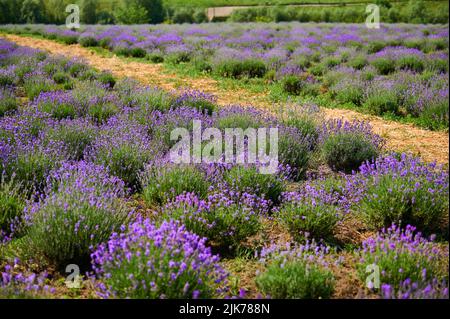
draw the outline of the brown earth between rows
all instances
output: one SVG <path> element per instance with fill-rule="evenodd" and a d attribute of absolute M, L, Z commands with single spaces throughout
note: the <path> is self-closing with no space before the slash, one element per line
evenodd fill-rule
<path fill-rule="evenodd" d="M 216 80 L 207 77 L 195 78 L 181 77 L 166 71 L 161 64 L 154 64 L 132 61 L 127 61 L 116 56 L 102 56 L 79 45 L 65 45 L 50 40 L 6 34 L 0 36 L 20 45 L 45 50 L 53 54 L 62 55 L 69 57 L 81 58 L 92 66 L 100 70 L 110 70 L 115 76 L 133 78 L 144 84 L 156 86 L 166 90 L 172 90 L 178 87 L 186 87 L 214 94 L 218 99 L 220 105 L 240 104 L 249 105 L 266 109 L 273 107 L 264 100 L 264 95 L 252 93 L 242 89 L 229 91 L 220 88 Z M 375 116 L 371 116 L 348 110 L 322 108 L 326 118 L 342 118 L 348 120 L 364 120 L 370 122 L 375 132 L 387 139 L 387 147 L 392 150 L 408 152 L 419 155 L 426 161 L 436 161 L 442 164 L 448 164 L 449 154 L 449 136 L 447 132 L 434 132 L 419 128 L 411 124 L 406 124 L 385 120 Z"/>

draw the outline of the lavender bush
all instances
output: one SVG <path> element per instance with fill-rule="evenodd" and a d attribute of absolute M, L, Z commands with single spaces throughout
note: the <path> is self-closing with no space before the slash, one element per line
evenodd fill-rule
<path fill-rule="evenodd" d="M 3 271 L 0 271 L 0 299 L 31 299 L 49 297 L 55 292 L 55 289 L 50 287 L 48 281 L 48 275 L 46 272 L 35 274 L 37 273 L 27 273 L 19 271 L 15 268 L 22 266 L 19 260 L 16 259 L 13 264 L 7 264 L 3 267 Z"/>
<path fill-rule="evenodd" d="M 330 242 L 334 242 L 334 231 L 337 224 L 343 215 L 338 206 L 336 205 L 332 194 L 308 187 L 297 193 L 290 193 L 284 194 L 283 203 L 276 211 L 275 216 L 289 231 L 297 241 L 301 241 L 312 238 L 316 240 L 322 240 Z"/>
<path fill-rule="evenodd" d="M 386 227 L 393 223 L 409 224 L 414 225 L 421 231 L 427 234 L 437 233 L 444 236 L 448 236 L 446 229 L 446 216 L 448 212 L 448 172 L 439 168 L 434 164 L 425 164 L 419 159 L 404 154 L 399 157 L 391 156 L 382 157 L 375 161 L 366 163 L 361 166 L 360 171 L 365 184 L 365 193 L 360 204 L 360 210 L 369 225 L 376 228 Z"/>
<path fill-rule="evenodd" d="M 443 294 L 448 294 L 448 286 L 439 286 L 444 279 L 448 283 L 448 251 L 439 249 L 437 245 L 420 234 L 415 232 L 415 228 L 408 225 L 404 230 L 393 224 L 390 228 L 384 229 L 374 237 L 370 238 L 363 242 L 363 247 L 359 253 L 360 257 L 358 268 L 360 276 L 364 280 L 367 275 L 366 270 L 366 266 L 374 264 L 379 267 L 380 273 L 380 281 L 382 285 L 381 293 L 383 297 L 388 298 L 394 297 L 398 294 L 404 296 L 401 298 L 413 298 L 422 294 L 422 297 Z M 447 261 L 447 272 L 442 266 Z M 439 292 L 435 291 L 439 288 Z"/>
<path fill-rule="evenodd" d="M 161 220 L 178 220 L 185 225 L 186 229 L 206 238 L 212 243 L 221 247 L 230 248 L 235 248 L 241 245 L 245 239 L 257 233 L 261 226 L 261 216 L 267 213 L 267 202 L 253 195 L 245 193 L 238 196 L 232 192 L 219 192 L 208 196 L 205 200 L 191 193 L 187 193 L 177 196 L 174 201 L 166 205 L 158 215 Z"/>
<path fill-rule="evenodd" d="M 119 230 L 129 220 L 130 212 L 120 198 L 125 195 L 123 182 L 115 177 L 111 177 L 103 167 L 84 162 L 73 163 L 64 163 L 60 169 L 53 171 L 49 178 L 48 195 L 38 202 L 32 203 L 27 207 L 26 216 L 28 227 L 26 234 L 30 249 L 37 254 L 43 256 L 52 264 L 61 269 L 72 263 L 84 266 L 89 264 L 90 249 L 107 240 L 112 233 Z"/>
<path fill-rule="evenodd" d="M 128 232 L 112 235 L 108 242 L 99 246 L 97 250 L 92 253 L 93 268 L 97 277 L 103 279 L 98 288 L 100 296 L 106 298 L 190 298 L 212 298 L 226 293 L 227 287 L 227 274 L 218 264 L 219 258 L 211 253 L 210 249 L 205 246 L 205 239 L 186 231 L 184 227 L 174 222 L 163 223 L 158 227 L 152 224 L 150 220 L 146 219 L 130 224 Z"/>
<path fill-rule="evenodd" d="M 201 198 L 205 198 L 209 189 L 211 183 L 207 180 L 205 176 L 200 170 L 193 166 L 183 165 L 174 165 L 167 164 L 161 165 L 149 166 L 142 175 L 141 179 L 143 199 L 149 204 L 163 204 L 171 200 L 185 192 L 194 193 Z"/>
<path fill-rule="evenodd" d="M 334 275 L 330 270 L 327 258 L 330 253 L 330 247 L 319 245 L 314 242 L 306 242 L 305 245 L 290 246 L 288 243 L 285 247 L 274 245 L 261 251 L 260 256 L 260 262 L 266 267 L 265 271 L 257 275 L 256 279 L 256 283 L 258 287 L 264 294 L 276 299 L 307 299 L 328 298 L 333 294 L 334 288 Z"/>

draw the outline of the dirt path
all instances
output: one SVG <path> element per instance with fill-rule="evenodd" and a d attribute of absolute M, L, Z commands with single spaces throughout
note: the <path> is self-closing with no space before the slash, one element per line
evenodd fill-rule
<path fill-rule="evenodd" d="M 1 36 L 20 45 L 46 50 L 53 54 L 59 54 L 64 56 L 81 58 L 97 69 L 111 71 L 115 76 L 135 78 L 144 84 L 158 86 L 166 90 L 171 90 L 181 87 L 189 87 L 216 95 L 220 105 L 238 104 L 258 106 L 267 109 L 273 108 L 273 104 L 269 104 L 263 94 L 256 94 L 240 89 L 231 91 L 226 91 L 220 88 L 217 82 L 213 79 L 205 77 L 199 78 L 183 78 L 172 73 L 167 73 L 161 64 L 151 64 L 125 60 L 114 56 L 108 57 L 97 54 L 90 50 L 77 45 L 65 45 L 49 40 L 13 35 L 2 35 Z M 420 156 L 428 161 L 436 161 L 443 164 L 448 164 L 449 154 L 449 135 L 445 132 L 434 132 L 418 128 L 410 124 L 404 124 L 385 120 L 378 117 L 365 115 L 351 110 L 331 109 L 323 108 L 326 118 L 343 118 L 349 120 L 356 119 L 369 121 L 375 132 L 386 138 L 388 148 L 399 151 L 411 152 Z"/>

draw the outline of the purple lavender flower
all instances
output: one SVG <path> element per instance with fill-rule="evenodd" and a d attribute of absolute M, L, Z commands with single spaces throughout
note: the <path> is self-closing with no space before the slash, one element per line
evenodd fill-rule
<path fill-rule="evenodd" d="M 93 268 L 97 277 L 101 278 L 104 283 L 98 287 L 100 296 L 104 298 L 208 298 L 219 296 L 227 292 L 227 279 L 228 275 L 218 264 L 219 258 L 211 253 L 210 249 L 205 246 L 205 239 L 191 233 L 175 222 L 164 222 L 158 228 L 148 219 L 137 221 L 129 226 L 128 232 L 119 234 L 114 233 L 108 242 L 99 246 L 97 250 L 92 253 Z"/>

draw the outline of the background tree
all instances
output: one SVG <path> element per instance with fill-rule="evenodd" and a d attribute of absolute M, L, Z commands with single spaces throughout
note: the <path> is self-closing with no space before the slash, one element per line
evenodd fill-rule
<path fill-rule="evenodd" d="M 123 24 L 142 24 L 149 23 L 150 21 L 148 12 L 145 7 L 141 4 L 139 0 L 130 0 L 132 1 L 127 1 L 123 3 L 116 9 L 115 13 L 115 17 L 118 23 Z"/>
<path fill-rule="evenodd" d="M 385 8 L 389 9 L 393 6 L 392 5 L 389 0 L 376 0 L 375 3 L 376 4 L 381 7 L 385 7 Z"/>
<path fill-rule="evenodd" d="M 27 23 L 44 23 L 45 21 L 44 14 L 43 10 L 44 6 L 43 0 L 26 0 L 22 3 L 21 12 L 21 21 Z"/>
<path fill-rule="evenodd" d="M 23 0 L 0 0 L 0 23 L 2 24 L 13 23 L 18 23 L 22 22 L 21 19 L 21 14 L 20 9 L 22 6 Z"/>
<path fill-rule="evenodd" d="M 96 24 L 98 20 L 97 9 L 98 11 L 98 0 L 83 0 L 81 7 L 81 14 L 80 18 L 83 23 L 90 24 Z"/>
<path fill-rule="evenodd" d="M 155 24 L 160 23 L 164 21 L 164 9 L 162 0 L 139 0 L 140 5 L 142 5 L 147 11 L 150 22 L 150 23 Z"/>
<path fill-rule="evenodd" d="M 61 24 L 64 23 L 67 16 L 67 14 L 65 11 L 66 6 L 74 2 L 73 0 L 46 0 L 44 3 L 46 17 L 49 23 Z"/>

